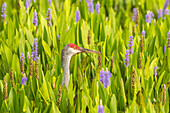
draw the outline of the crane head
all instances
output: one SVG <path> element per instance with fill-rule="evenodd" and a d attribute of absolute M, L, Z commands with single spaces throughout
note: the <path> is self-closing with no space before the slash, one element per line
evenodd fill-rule
<path fill-rule="evenodd" d="M 70 52 L 71 50 L 73 54 L 74 55 L 80 53 L 99 53 L 101 52 L 91 50 L 89 49 L 83 48 L 76 45 L 76 44 L 71 43 L 69 44 L 68 44 Z"/>

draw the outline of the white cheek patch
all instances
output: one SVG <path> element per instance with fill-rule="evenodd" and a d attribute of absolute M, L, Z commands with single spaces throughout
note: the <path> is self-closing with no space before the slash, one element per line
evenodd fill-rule
<path fill-rule="evenodd" d="M 70 50 L 73 56 L 74 55 L 82 51 L 79 50 L 76 50 L 72 48 L 69 48 L 69 52 Z"/>

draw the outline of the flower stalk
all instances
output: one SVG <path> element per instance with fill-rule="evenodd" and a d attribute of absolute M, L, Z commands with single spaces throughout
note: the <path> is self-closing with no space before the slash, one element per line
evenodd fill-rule
<path fill-rule="evenodd" d="M 3 90 L 3 100 L 6 100 L 8 98 L 7 93 L 7 82 L 5 77 L 4 77 Z"/>
<path fill-rule="evenodd" d="M 13 71 L 11 67 L 10 74 L 10 80 L 13 88 L 15 86 L 14 81 L 13 75 Z"/>

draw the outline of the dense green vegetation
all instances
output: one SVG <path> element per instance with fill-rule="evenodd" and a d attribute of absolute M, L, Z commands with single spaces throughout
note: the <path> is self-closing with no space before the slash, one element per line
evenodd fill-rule
<path fill-rule="evenodd" d="M 6 0 L 6 17 L 0 16 L 0 109 L 1 113 L 6 112 L 17 113 L 28 112 L 41 113 L 39 112 L 50 113 L 60 112 L 79 113 L 97 113 L 101 103 L 104 107 L 104 113 L 130 112 L 146 112 L 150 113 L 159 112 L 163 112 L 168 113 L 170 105 L 169 101 L 170 65 L 170 15 L 164 15 L 158 19 L 158 10 L 163 9 L 164 1 L 158 0 L 94 0 L 94 13 L 89 13 L 89 9 L 86 0 L 52 0 L 51 6 L 47 0 L 37 0 L 31 3 L 29 8 L 25 9 L 26 0 Z M 101 52 L 101 54 L 80 53 L 72 57 L 70 65 L 70 80 L 68 90 L 64 84 L 62 87 L 62 81 L 63 73 L 61 59 L 61 51 L 68 43 L 74 43 L 81 47 Z M 111 72 L 110 84 L 106 89 L 100 80 L 102 68 Z M 132 44 L 133 54 L 128 55 L 129 59 L 129 66 L 125 65 L 126 50 L 131 49 L 129 46 L 129 36 L 133 36 Z M 32 60 L 31 54 L 36 49 L 32 46 L 37 38 L 38 49 L 37 53 L 38 57 L 37 61 Z M 149 24 L 145 20 L 149 10 L 153 12 L 154 16 Z M 132 21 L 133 12 L 133 8 L 137 8 L 137 18 L 136 22 Z M 37 26 L 33 21 L 33 13 L 37 11 Z M 76 21 L 76 11 L 80 10 L 80 21 Z M 96 7 L 98 1 L 100 4 L 100 12 L 97 16 Z M 0 0 L 0 5 L 1 11 L 5 0 Z M 143 30 L 147 33 L 144 35 L 141 34 Z M 27 78 L 24 83 L 24 78 Z"/>

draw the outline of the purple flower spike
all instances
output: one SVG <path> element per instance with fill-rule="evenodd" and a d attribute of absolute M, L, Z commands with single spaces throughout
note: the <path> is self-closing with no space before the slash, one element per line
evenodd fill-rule
<path fill-rule="evenodd" d="M 78 8 L 77 6 L 76 17 L 76 22 L 80 21 L 80 10 L 79 12 Z"/>
<path fill-rule="evenodd" d="M 158 66 L 157 67 L 155 62 L 155 66 L 153 71 L 153 75 L 157 76 L 157 72 Z"/>
<path fill-rule="evenodd" d="M 163 17 L 163 12 L 160 8 L 158 11 L 158 19 Z"/>
<path fill-rule="evenodd" d="M 26 10 L 28 8 L 29 10 L 32 2 L 32 0 L 26 0 L 25 6 Z"/>
<path fill-rule="evenodd" d="M 106 71 L 104 71 L 103 67 L 102 70 L 100 72 L 100 81 L 104 86 L 104 88 L 106 88 L 110 85 L 110 81 L 111 73 L 109 72 L 107 68 L 106 67 Z"/>
<path fill-rule="evenodd" d="M 126 50 L 125 57 L 125 61 L 124 59 L 125 63 L 124 62 L 126 68 L 127 67 L 129 66 L 129 60 L 130 62 L 129 55 L 129 50 Z"/>
<path fill-rule="evenodd" d="M 164 4 L 163 10 L 165 10 L 168 6 L 170 2 L 170 0 L 166 0 Z"/>
<path fill-rule="evenodd" d="M 102 104 L 102 100 L 100 100 L 100 105 L 98 105 L 98 113 L 104 113 L 104 106 Z"/>
<path fill-rule="evenodd" d="M 104 69 L 102 67 L 102 70 L 100 72 L 100 81 L 103 85 L 104 83 Z"/>
<path fill-rule="evenodd" d="M 25 59 L 24 53 L 21 53 L 20 59 L 20 63 L 22 60 L 24 63 L 24 57 Z"/>
<path fill-rule="evenodd" d="M 104 82 L 104 86 L 106 89 L 109 85 L 110 87 L 110 80 L 111 74 L 106 67 L 106 70 L 104 74 L 105 74 Z"/>
<path fill-rule="evenodd" d="M 38 44 L 37 43 L 38 39 L 34 39 L 33 42 L 33 46 L 32 51 L 33 59 L 35 62 L 38 54 L 38 52 L 37 54 Z"/>
<path fill-rule="evenodd" d="M 2 8 L 1 13 L 2 11 L 1 17 L 3 18 L 2 21 L 6 23 L 4 24 L 8 23 L 4 20 L 6 20 L 6 15 L 7 17 L 6 12 L 6 8 L 7 6 L 5 1 L 3 5 L 2 4 Z"/>
<path fill-rule="evenodd" d="M 97 1 L 96 8 L 97 16 L 100 12 L 100 3 L 98 2 Z"/>
<path fill-rule="evenodd" d="M 49 6 L 50 8 L 51 4 L 51 0 L 48 0 Z"/>
<path fill-rule="evenodd" d="M 150 15 L 152 19 L 154 19 L 154 15 L 152 11 L 150 11 Z"/>
<path fill-rule="evenodd" d="M 90 0 L 86 0 L 87 6 L 89 6 Z"/>
<path fill-rule="evenodd" d="M 93 15 L 94 11 L 94 5 L 92 1 L 90 1 L 89 6 L 89 14 L 92 13 Z"/>
<path fill-rule="evenodd" d="M 141 34 L 145 37 L 145 33 L 146 34 L 145 30 L 143 30 Z"/>
<path fill-rule="evenodd" d="M 133 47 L 132 49 L 133 43 L 133 38 L 135 37 L 131 36 L 129 38 L 129 54 L 133 54 Z"/>
<path fill-rule="evenodd" d="M 133 13 L 132 20 L 136 23 L 137 11 L 137 9 L 135 8 L 133 8 Z"/>
<path fill-rule="evenodd" d="M 165 54 L 165 49 L 166 49 L 164 45 L 163 51 Z"/>
<path fill-rule="evenodd" d="M 21 85 L 22 84 L 26 85 L 27 79 L 27 78 L 28 77 L 24 76 L 21 81 Z"/>
<path fill-rule="evenodd" d="M 151 23 L 151 17 L 150 12 L 149 10 L 145 16 L 146 17 L 145 21 L 148 23 Z"/>
<path fill-rule="evenodd" d="M 169 10 L 167 9 L 165 9 L 164 13 L 165 15 L 169 15 Z"/>
<path fill-rule="evenodd" d="M 38 18 L 36 10 L 33 12 L 33 23 L 36 27 L 38 24 Z"/>

